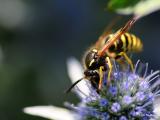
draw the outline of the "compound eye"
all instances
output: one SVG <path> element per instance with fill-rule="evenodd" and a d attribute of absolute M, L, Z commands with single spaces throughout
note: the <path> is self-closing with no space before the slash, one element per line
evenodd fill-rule
<path fill-rule="evenodd" d="M 97 63 L 97 52 L 99 52 L 95 49 L 94 49 L 91 51 L 86 55 L 85 62 L 87 68 L 92 70 L 96 69 Z"/>
<path fill-rule="evenodd" d="M 95 67 L 96 61 L 95 63 L 96 59 L 92 59 L 90 62 L 89 66 L 91 69 L 94 65 Z"/>
<path fill-rule="evenodd" d="M 93 59 L 94 61 L 94 52 L 90 51 L 90 53 L 89 51 L 85 58 L 85 63 L 87 68 L 88 68 L 92 65 L 90 64 L 94 62 Z"/>

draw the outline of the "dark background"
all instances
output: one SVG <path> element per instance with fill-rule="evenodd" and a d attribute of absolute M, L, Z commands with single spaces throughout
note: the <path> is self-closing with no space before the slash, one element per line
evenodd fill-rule
<path fill-rule="evenodd" d="M 32 0 L 0 0 L 0 120 L 45 120 L 39 117 L 30 116 L 23 113 L 22 109 L 27 106 L 44 105 L 50 105 L 63 106 L 64 101 L 76 102 L 77 98 L 72 94 L 66 95 L 62 92 L 71 84 L 68 77 L 66 67 L 66 59 L 73 56 L 80 60 L 81 60 L 82 56 L 87 48 L 94 43 L 101 34 L 106 26 L 108 24 L 112 21 L 116 14 L 105 11 L 106 4 L 106 0 Z M 160 68 L 159 60 L 160 61 L 160 12 L 156 12 L 143 18 L 137 22 L 131 30 L 134 33 L 141 38 L 144 44 L 144 51 L 141 53 L 133 55 L 133 61 L 135 62 L 139 59 L 144 62 L 149 62 L 149 68 L 155 70 Z M 115 25 L 115 28 L 120 28 L 130 17 L 123 16 L 121 20 Z"/>

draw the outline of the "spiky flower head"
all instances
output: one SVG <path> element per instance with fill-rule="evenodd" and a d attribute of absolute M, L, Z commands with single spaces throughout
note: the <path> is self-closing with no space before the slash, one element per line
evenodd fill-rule
<path fill-rule="evenodd" d="M 159 71 L 154 71 L 148 72 L 148 64 L 142 64 L 138 61 L 135 67 L 134 72 L 126 68 L 122 70 L 118 64 L 113 64 L 113 69 L 111 77 L 111 83 L 107 86 L 108 71 L 104 72 L 103 77 L 103 83 L 102 88 L 97 94 L 97 90 L 92 87 L 89 80 L 83 80 L 73 88 L 74 91 L 79 97 L 81 101 L 78 105 L 74 105 L 67 102 L 66 101 L 65 105 L 69 109 L 60 108 L 53 106 L 42 106 L 28 107 L 24 109 L 24 112 L 30 114 L 39 116 L 51 119 L 62 120 L 159 120 L 160 118 L 160 108 L 159 110 L 160 104 L 160 91 L 159 87 L 160 85 L 159 74 L 158 76 Z M 78 79 L 83 76 L 83 70 L 81 66 L 78 61 L 72 58 L 67 62 L 69 75 L 73 83 Z"/>
<path fill-rule="evenodd" d="M 83 98 L 82 99 L 82 103 L 77 106 L 70 106 L 74 112 L 76 112 L 79 116 L 81 120 L 145 120 L 156 119 L 156 115 L 154 112 L 154 106 L 153 108 L 154 101 L 160 94 L 159 84 L 157 80 L 159 71 L 151 72 L 151 73 L 147 75 L 148 68 L 148 64 L 145 65 L 145 69 L 144 74 L 143 73 L 137 71 L 142 71 L 142 65 L 139 65 L 139 60 L 135 66 L 135 71 L 118 69 L 119 65 L 115 64 L 114 65 L 114 69 L 112 72 L 111 78 L 111 82 L 109 86 L 107 85 L 107 81 L 108 71 L 104 72 L 103 77 L 103 84 L 101 89 L 98 93 L 96 89 L 92 87 L 89 81 L 87 81 L 87 85 L 91 91 L 89 95 L 86 95 L 83 91 L 79 91 L 85 96 L 87 97 Z M 74 89 L 79 90 L 77 86 L 76 88 Z"/>

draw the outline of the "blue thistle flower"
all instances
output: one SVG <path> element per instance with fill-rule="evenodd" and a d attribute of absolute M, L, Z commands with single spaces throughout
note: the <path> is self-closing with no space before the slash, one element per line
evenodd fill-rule
<path fill-rule="evenodd" d="M 121 107 L 119 103 L 116 102 L 112 104 L 111 108 L 112 112 L 116 113 L 120 111 L 121 109 Z"/>
<path fill-rule="evenodd" d="M 125 105 L 128 105 L 132 103 L 133 102 L 133 98 L 130 96 L 125 95 L 122 99 L 122 103 Z"/>
<path fill-rule="evenodd" d="M 111 76 L 111 81 L 110 86 L 106 86 L 107 76 L 107 71 L 105 72 L 103 77 L 104 79 L 103 83 L 102 88 L 99 93 L 94 89 L 88 80 L 84 80 L 77 84 L 75 88 L 73 89 L 76 94 L 80 97 L 81 101 L 78 105 L 74 105 L 69 103 L 65 103 L 65 105 L 68 109 L 61 108 L 53 106 L 42 106 L 28 107 L 24 109 L 24 113 L 25 112 L 29 114 L 43 117 L 51 119 L 62 120 L 159 120 L 160 118 L 160 108 L 159 110 L 160 104 L 160 80 L 158 75 L 159 71 L 152 72 L 148 74 L 148 65 L 147 63 L 143 74 L 142 72 L 144 65 L 142 66 L 138 61 L 135 67 L 134 71 L 126 70 L 124 71 L 117 67 L 118 65 L 114 64 L 114 69 Z M 69 71 L 69 75 L 74 82 L 79 78 L 83 77 L 83 70 L 80 65 L 75 59 L 71 59 L 68 64 Z"/>
<path fill-rule="evenodd" d="M 125 116 L 121 116 L 119 120 L 128 120 Z"/>
<path fill-rule="evenodd" d="M 152 72 L 152 73 L 147 76 L 146 76 L 148 68 L 146 64 L 146 69 L 144 74 L 142 74 L 138 69 L 142 67 L 140 66 L 138 61 L 135 67 L 135 68 L 134 72 L 130 71 L 131 70 L 125 71 L 117 68 L 117 65 L 114 65 L 115 70 L 113 70 L 111 78 L 111 84 L 108 88 L 106 85 L 106 82 L 103 82 L 102 88 L 98 94 L 94 88 L 93 89 L 89 81 L 87 81 L 87 85 L 90 90 L 91 91 L 89 95 L 86 95 L 85 99 L 82 98 L 82 103 L 75 107 L 71 107 L 73 111 L 74 111 L 82 117 L 79 118 L 86 120 L 138 120 L 136 119 L 142 120 L 146 120 L 155 119 L 156 117 L 153 110 L 154 110 L 153 106 L 154 100 L 157 96 L 160 96 L 160 91 L 158 87 L 158 84 L 152 84 L 157 80 L 159 71 Z M 104 72 L 104 81 L 107 81 L 107 70 L 105 74 Z M 81 112 L 86 113 L 82 115 Z M 84 94 L 85 95 L 82 91 L 80 92 Z"/>
<path fill-rule="evenodd" d="M 102 106 L 102 107 L 107 105 L 108 104 L 108 100 L 103 98 L 99 100 L 99 105 Z"/>
<path fill-rule="evenodd" d="M 109 90 L 109 94 L 110 92 L 114 97 L 117 93 L 117 87 L 115 86 L 110 86 Z M 108 91 L 107 90 L 107 92 L 108 92 Z"/>

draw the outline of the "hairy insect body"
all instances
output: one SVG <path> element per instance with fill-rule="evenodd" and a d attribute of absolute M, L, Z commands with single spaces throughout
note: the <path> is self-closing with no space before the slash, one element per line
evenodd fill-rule
<path fill-rule="evenodd" d="M 113 58 L 113 59 L 117 59 L 123 55 L 121 55 L 122 51 L 123 53 L 140 52 L 142 51 L 143 45 L 140 39 L 134 35 L 129 33 L 126 33 L 122 34 L 120 38 L 112 44 L 106 52 L 106 54 L 104 56 L 98 57 L 97 52 L 98 54 L 98 50 L 102 48 L 102 47 L 110 41 L 108 41 L 112 36 L 113 38 L 114 34 L 107 35 L 109 36 L 103 40 L 101 45 L 103 46 L 94 47 L 96 48 L 93 47 L 89 50 L 87 52 L 85 56 L 84 57 L 85 68 L 92 70 L 100 69 L 99 68 L 99 67 L 104 65 L 105 63 L 105 61 L 106 57 Z"/>
<path fill-rule="evenodd" d="M 102 34 L 99 38 L 95 45 L 90 48 L 86 53 L 84 56 L 84 67 L 85 65 L 84 77 L 78 80 L 66 91 L 68 92 L 79 82 L 84 79 L 84 78 L 89 80 L 90 81 L 92 86 L 99 92 L 101 90 L 104 80 L 103 75 L 106 70 L 108 75 L 106 83 L 108 87 L 109 86 L 111 82 L 111 78 L 113 66 L 112 60 L 114 60 L 118 61 L 122 59 L 118 59 L 122 57 L 123 57 L 125 61 L 129 64 L 132 71 L 134 70 L 134 67 L 132 61 L 128 56 L 127 53 L 132 52 L 139 52 L 142 50 L 143 46 L 143 45 L 140 39 L 134 35 L 127 32 L 135 22 L 137 19 L 138 18 L 133 18 L 126 23 L 124 27 L 120 28 L 116 33 L 112 34 L 108 34 L 108 32 L 107 31 Z M 122 66 L 123 68 L 123 64 L 119 64 Z"/>
<path fill-rule="evenodd" d="M 133 52 L 138 52 L 142 51 L 143 45 L 140 39 L 134 35 L 129 33 L 125 33 L 121 35 L 119 39 L 112 44 L 108 49 L 103 56 L 99 57 L 98 55 L 98 51 L 106 44 L 111 41 L 108 40 L 115 35 L 113 34 L 107 35 L 109 36 L 103 39 L 99 45 L 103 45 L 94 48 L 93 46 L 90 50 L 88 50 L 86 55 L 83 57 L 85 58 L 84 60 L 86 71 L 85 69 L 84 75 L 90 80 L 93 87 L 97 89 L 98 89 L 98 87 L 100 79 L 100 66 L 102 69 L 102 71 L 106 71 L 107 69 L 106 64 L 110 65 L 110 70 L 112 66 L 110 62 L 109 64 L 110 61 L 106 61 L 108 57 L 108 60 L 113 59 L 118 60 L 119 62 L 119 58 L 124 57 L 131 66 L 133 68 L 132 63 L 126 54 L 126 53 Z"/>

